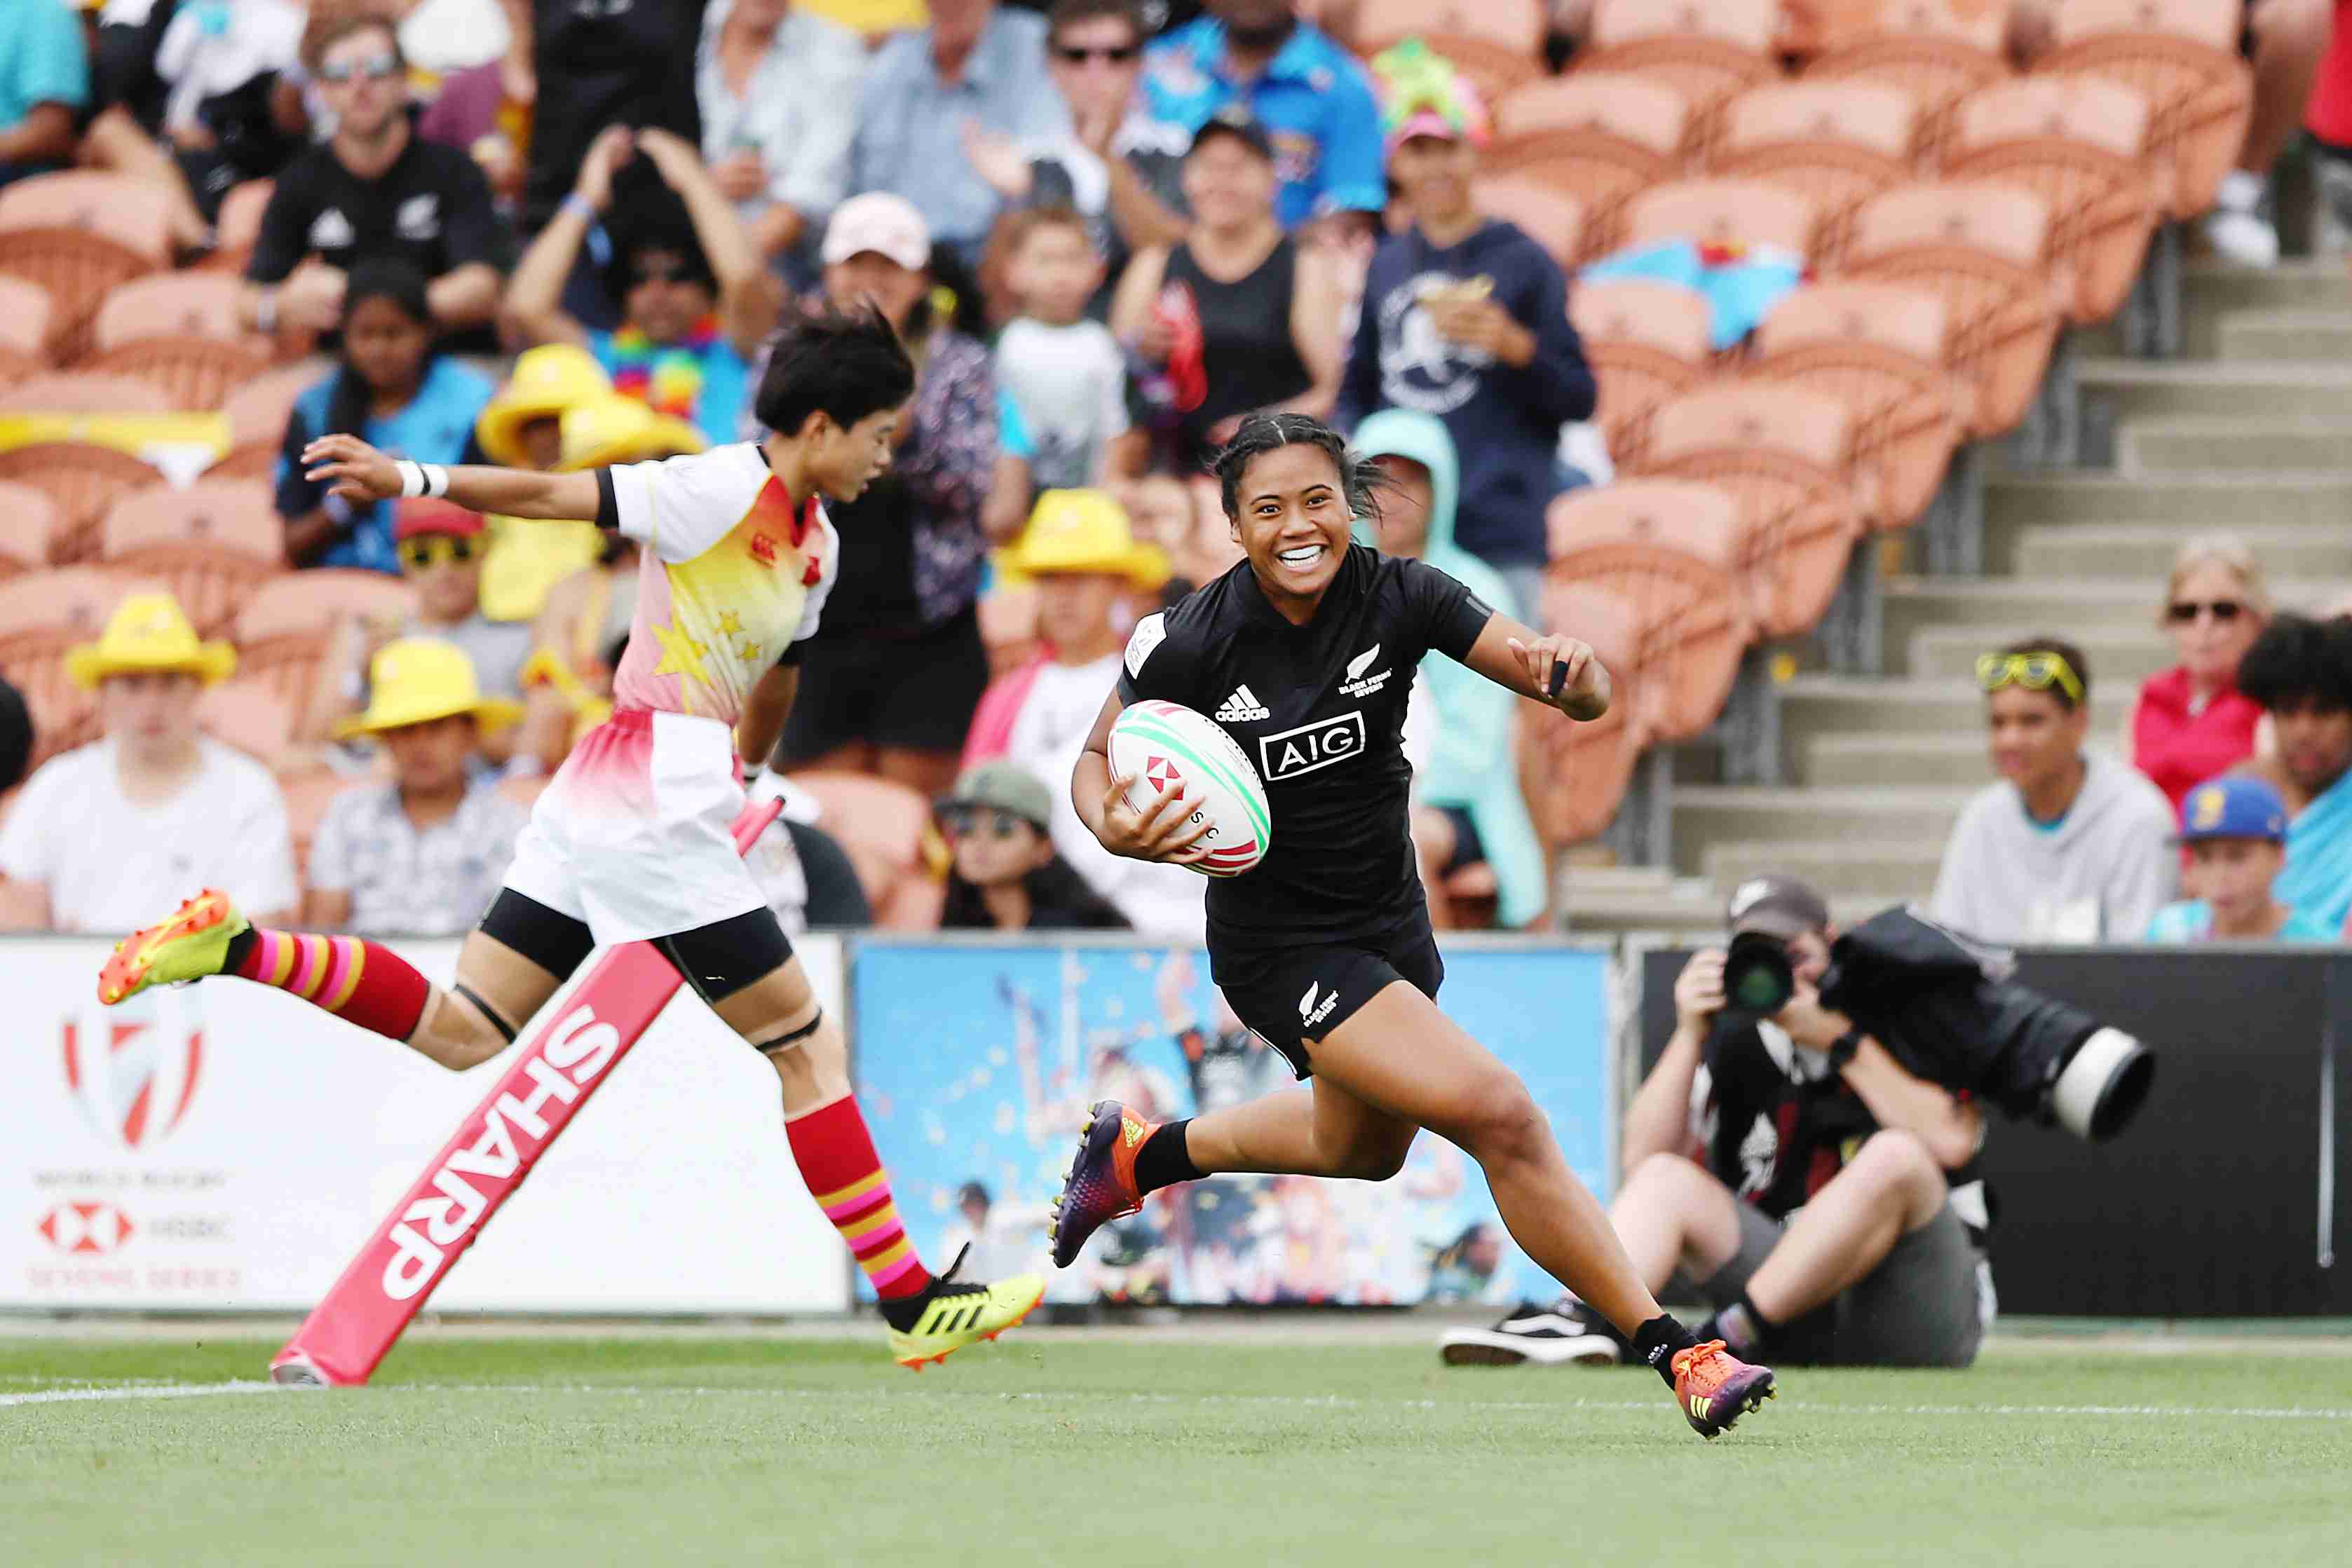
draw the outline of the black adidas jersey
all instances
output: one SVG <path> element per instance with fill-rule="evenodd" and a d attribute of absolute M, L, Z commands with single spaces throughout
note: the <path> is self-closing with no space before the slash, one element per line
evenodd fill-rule
<path fill-rule="evenodd" d="M 1408 799 L 1412 769 L 1402 750 L 1402 733 L 1415 668 L 1431 650 L 1463 660 L 1494 612 L 1458 580 L 1417 560 L 1394 559 L 1352 545 L 1310 623 L 1295 627 L 1266 601 L 1246 560 L 1137 628 L 1128 646 L 1118 694 L 1123 706 L 1149 698 L 1175 702 L 1213 718 L 1259 769 L 1272 811 L 1272 848 L 1258 866 L 1244 876 L 1210 881 L 1206 907 L 1213 950 L 1371 938 L 1427 919 L 1409 832 Z"/>

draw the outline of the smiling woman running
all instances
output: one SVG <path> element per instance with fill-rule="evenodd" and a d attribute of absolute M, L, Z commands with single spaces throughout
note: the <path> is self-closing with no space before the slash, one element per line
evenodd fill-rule
<path fill-rule="evenodd" d="M 1211 715 L 1259 767 L 1275 823 L 1270 852 L 1250 874 L 1210 883 L 1208 941 L 1213 976 L 1238 1017 L 1313 1084 L 1181 1121 L 1150 1125 L 1113 1100 L 1095 1103 L 1055 1214 L 1055 1260 L 1066 1268 L 1091 1233 L 1159 1187 L 1218 1173 L 1300 1174 L 1382 1181 L 1397 1174 L 1423 1127 L 1454 1142 L 1481 1164 L 1504 1221 L 1525 1251 L 1626 1334 L 1669 1385 L 1692 1427 L 1711 1438 L 1772 1393 L 1773 1373 L 1693 1338 L 1648 1292 L 1598 1204 L 1568 1167 L 1543 1115 L 1517 1075 L 1440 1011 L 1434 1001 L 1443 976 L 1406 824 L 1410 778 L 1400 738 L 1414 667 L 1434 649 L 1507 689 L 1586 721 L 1608 711 L 1611 680 L 1585 643 L 1536 632 L 1493 611 L 1442 570 L 1350 544 L 1350 524 L 1373 511 L 1372 471 L 1332 429 L 1304 414 L 1252 415 L 1214 462 L 1231 531 L 1247 559 L 1171 609 L 1141 622 L 1071 780 L 1075 806 L 1103 845 L 1124 857 L 1183 863 L 1199 858 L 1208 824 L 1188 825 L 1192 806 L 1179 794 L 1139 812 L 1110 769 L 1108 736 L 1126 705 L 1160 698 Z"/>

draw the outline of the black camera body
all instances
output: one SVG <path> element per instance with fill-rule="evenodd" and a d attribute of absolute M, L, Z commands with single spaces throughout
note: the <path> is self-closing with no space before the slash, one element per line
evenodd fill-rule
<path fill-rule="evenodd" d="M 2009 1117 L 2060 1125 L 2090 1142 L 2103 1142 L 2120 1132 L 2143 1105 L 2155 1080 L 2155 1056 L 2143 1043 L 2073 1006 L 2011 982 L 2007 954 L 1970 947 L 1944 929 L 1898 907 L 1882 912 L 1836 938 L 1820 989 L 1824 1005 L 1846 1015 L 1918 1077 L 1985 1098 Z M 1765 933 L 1736 935 L 1727 956 L 1724 982 L 1727 1010 L 1761 1018 L 1779 1011 L 1794 993 L 1793 969 L 1784 944 Z"/>

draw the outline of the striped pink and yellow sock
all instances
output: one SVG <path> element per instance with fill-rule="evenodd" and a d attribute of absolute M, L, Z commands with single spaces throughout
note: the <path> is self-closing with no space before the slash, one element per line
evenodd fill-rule
<path fill-rule="evenodd" d="M 224 970 L 242 978 L 286 990 L 354 1024 L 404 1042 L 414 1033 L 432 990 L 431 985 L 418 971 L 387 948 L 358 937 L 278 932 L 257 926 L 233 939 Z"/>
<path fill-rule="evenodd" d="M 816 1201 L 842 1236 L 878 1296 L 886 1302 L 919 1295 L 933 1282 L 900 1224 L 886 1169 L 881 1164 L 854 1096 L 846 1096 L 786 1121 L 787 1136 L 802 1174 Z"/>

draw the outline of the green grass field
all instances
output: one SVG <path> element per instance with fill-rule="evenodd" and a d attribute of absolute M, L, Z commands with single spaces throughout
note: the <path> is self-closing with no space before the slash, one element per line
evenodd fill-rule
<path fill-rule="evenodd" d="M 1646 1371 L 1444 1369 L 1422 1340 L 1038 1332 L 965 1353 L 918 1378 L 887 1364 L 877 1339 L 421 1335 L 396 1354 L 370 1389 L 325 1393 L 254 1388 L 275 1339 L 0 1338 L 0 1561 L 14 1563 L 903 1563 L 1031 1565 L 1504 1563 L 1633 1564 L 2310 1564 L 2352 1556 L 2352 1361 L 2340 1340 L 2164 1348 L 2095 1339 L 1997 1343 L 1966 1374 L 1790 1371 L 1780 1398 L 1712 1446 L 1690 1433 Z"/>

